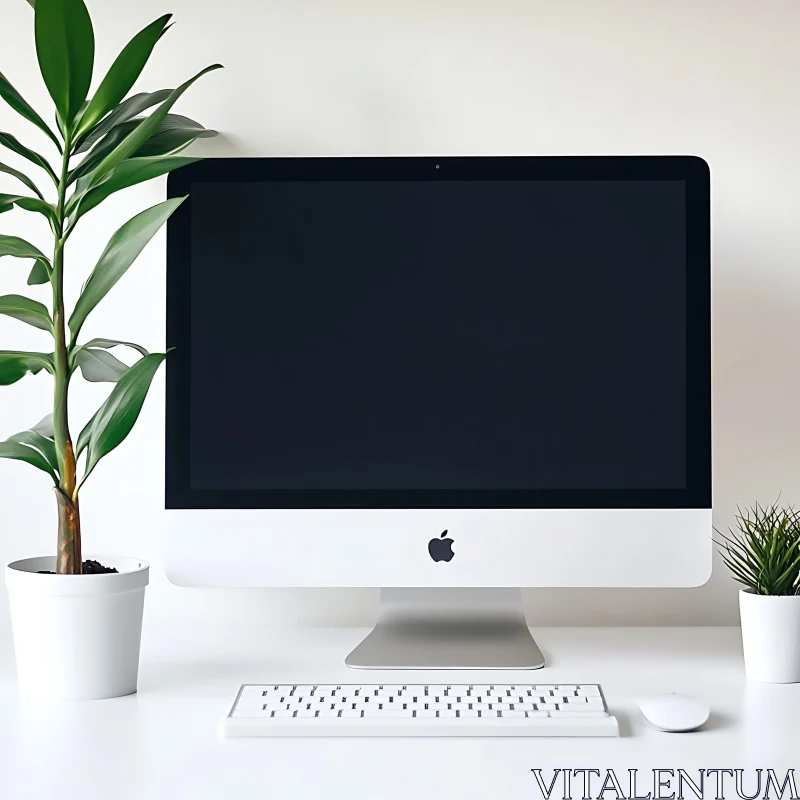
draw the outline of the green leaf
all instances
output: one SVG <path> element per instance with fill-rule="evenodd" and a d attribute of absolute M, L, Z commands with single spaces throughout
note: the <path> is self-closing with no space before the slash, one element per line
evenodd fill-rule
<path fill-rule="evenodd" d="M 90 185 L 96 185 L 109 173 L 117 167 L 121 162 L 135 153 L 143 143 L 154 134 L 172 107 L 186 90 L 197 80 L 208 72 L 222 68 L 218 63 L 206 68 L 171 92 L 167 99 L 129 135 L 124 138 L 98 165 L 92 174 L 92 180 Z"/>
<path fill-rule="evenodd" d="M 97 338 L 74 350 L 70 357 L 70 368 L 73 372 L 77 367 L 81 366 L 84 378 L 90 381 L 116 381 L 123 372 L 127 370 L 129 366 L 104 351 L 120 346 L 128 347 L 135 350 L 143 356 L 150 355 L 146 349 L 137 344 L 124 341 L 103 339 Z M 105 377 L 90 377 L 87 373 L 87 364 L 93 375 L 102 375 Z M 89 350 L 89 356 L 80 355 Z"/>
<path fill-rule="evenodd" d="M 66 138 L 66 132 L 63 123 L 57 109 L 54 114 L 55 122 L 58 129 L 62 136 L 62 137 Z"/>
<path fill-rule="evenodd" d="M 28 374 L 37 374 L 43 369 L 53 373 L 54 367 L 51 357 L 44 353 L 9 351 L 0 351 L 0 386 L 10 385 L 18 381 Z"/>
<path fill-rule="evenodd" d="M 59 152 L 63 152 L 60 142 L 52 131 L 38 114 L 23 98 L 5 77 L 1 72 L 0 74 L 0 95 L 8 104 L 13 109 L 23 117 L 34 124 L 50 138 L 56 146 Z"/>
<path fill-rule="evenodd" d="M 35 34 L 37 58 L 42 76 L 62 120 L 69 126 L 86 98 L 91 84 L 95 49 L 94 34 L 90 17 L 83 0 L 38 0 L 35 9 Z"/>
<path fill-rule="evenodd" d="M 68 324 L 74 340 L 89 314 L 124 274 L 162 225 L 186 198 L 184 197 L 167 200 L 142 212 L 127 222 L 113 235 L 91 274 L 86 282 Z"/>
<path fill-rule="evenodd" d="M 6 315 L 38 328 L 52 333 L 53 325 L 48 310 L 43 304 L 20 295 L 10 295 L 0 296 L 0 315 Z"/>
<path fill-rule="evenodd" d="M 13 236 L 8 236 L 0 235 L 0 256 L 11 256 L 19 258 L 32 258 L 47 262 L 46 256 L 33 245 L 23 239 Z"/>
<path fill-rule="evenodd" d="M 150 93 L 141 93 L 134 95 L 121 103 L 97 125 L 77 140 L 77 147 L 73 152 L 77 155 L 87 151 L 114 128 L 122 123 L 130 121 L 147 109 L 162 102 L 168 98 L 172 90 L 166 89 Z"/>
<path fill-rule="evenodd" d="M 54 429 L 53 414 L 51 412 L 30 429 L 38 433 L 47 438 L 54 439 Z"/>
<path fill-rule="evenodd" d="M 36 260 L 28 278 L 28 285 L 47 283 L 50 278 L 50 262 L 37 248 L 28 242 L 17 237 L 0 235 L 0 256 L 12 256 L 22 258 L 35 258 Z"/>
<path fill-rule="evenodd" d="M 102 202 L 109 196 L 118 191 L 163 175 L 181 167 L 195 162 L 200 159 L 185 157 L 155 157 L 151 158 L 134 158 L 124 161 L 110 174 L 106 180 L 82 195 L 78 192 L 74 195 L 75 203 L 66 212 L 70 214 L 74 213 L 75 219 L 79 218 Z"/>
<path fill-rule="evenodd" d="M 35 164 L 47 172 L 53 182 L 58 186 L 58 178 L 49 163 L 43 156 L 28 148 L 17 140 L 14 136 L 6 132 L 0 132 L 0 144 L 6 147 L 31 162 Z"/>
<path fill-rule="evenodd" d="M 48 262 L 37 260 L 34 264 L 29 274 L 27 281 L 27 285 L 39 285 L 44 284 L 50 281 L 50 275 L 51 275 Z"/>
<path fill-rule="evenodd" d="M 69 186 L 77 180 L 83 179 L 83 184 L 78 184 L 77 191 L 83 194 L 88 186 L 88 177 L 95 168 L 128 134 L 138 126 L 141 120 L 136 119 L 127 121 L 116 126 L 97 144 L 81 163 L 69 172 L 67 184 Z"/>
<path fill-rule="evenodd" d="M 49 466 L 57 476 L 59 472 L 59 467 L 55 443 L 52 437 L 46 437 L 36 430 L 32 429 L 14 435 L 8 438 L 7 442 L 15 442 L 33 447 L 43 455 Z"/>
<path fill-rule="evenodd" d="M 19 180 L 28 188 L 36 194 L 40 199 L 44 200 L 44 198 L 40 191 L 34 182 L 23 173 L 1 162 L 0 163 L 0 172 L 1 172 L 11 175 Z"/>
<path fill-rule="evenodd" d="M 75 449 L 75 458 L 78 459 L 89 443 L 89 439 L 92 427 L 101 409 L 98 409 L 83 429 L 79 435 Z"/>
<path fill-rule="evenodd" d="M 76 132 L 78 137 L 87 132 L 121 102 L 135 83 L 172 15 L 168 13 L 152 23 L 137 34 L 125 47 L 110 68 L 81 117 Z"/>
<path fill-rule="evenodd" d="M 86 470 L 81 484 L 86 480 L 101 459 L 116 448 L 129 434 L 137 420 L 156 371 L 167 355 L 158 353 L 146 356 L 129 368 L 116 384 L 109 397 L 92 419 L 86 439 L 87 457 Z M 80 438 L 84 438 L 83 432 Z"/>
<path fill-rule="evenodd" d="M 0 214 L 9 211 L 15 205 L 22 209 L 44 215 L 53 227 L 57 222 L 57 218 L 56 209 L 50 204 L 38 198 L 33 198 L 16 195 L 0 194 Z"/>
<path fill-rule="evenodd" d="M 28 463 L 49 474 L 55 484 L 58 485 L 58 480 L 47 461 L 41 453 L 32 447 L 16 442 L 8 441 L 0 443 L 0 458 L 4 458 L 18 460 Z"/>
<path fill-rule="evenodd" d="M 168 154 L 180 150 L 199 138 L 211 138 L 218 135 L 217 131 L 204 128 L 201 124 L 181 115 L 168 114 L 158 129 L 136 152 L 136 156 L 151 156 Z"/>
<path fill-rule="evenodd" d="M 135 350 L 143 356 L 149 355 L 149 352 L 143 347 L 137 344 L 125 341 L 104 339 L 100 338 L 95 338 L 83 345 L 83 347 L 92 348 L 97 348 L 110 349 L 119 346 L 127 347 Z"/>
<path fill-rule="evenodd" d="M 90 382 L 117 382 L 130 367 L 105 349 L 98 349 L 86 347 L 82 347 L 75 353 L 75 365 L 81 369 L 84 379 Z"/>

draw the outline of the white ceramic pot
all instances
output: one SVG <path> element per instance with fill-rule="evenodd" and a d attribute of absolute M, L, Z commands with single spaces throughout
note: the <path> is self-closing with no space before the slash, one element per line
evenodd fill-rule
<path fill-rule="evenodd" d="M 745 666 L 748 678 L 759 681 L 777 683 L 791 683 L 800 682 L 800 596 L 769 596 L 759 595 L 747 590 L 740 590 L 740 610 Z"/>
<path fill-rule="evenodd" d="M 115 697 L 136 692 L 145 588 L 149 581 L 149 565 L 139 559 L 95 556 L 100 563 L 117 569 L 118 573 L 83 575 L 37 574 L 41 570 L 55 570 L 55 557 L 28 558 L 10 563 L 6 568 L 19 685 L 22 696 L 66 700 L 83 700 Z"/>

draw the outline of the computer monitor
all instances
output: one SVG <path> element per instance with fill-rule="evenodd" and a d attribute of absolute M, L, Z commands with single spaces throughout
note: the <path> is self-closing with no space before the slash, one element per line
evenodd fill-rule
<path fill-rule="evenodd" d="M 482 157 L 209 159 L 179 170 L 169 178 L 169 196 L 189 196 L 168 224 L 168 266 L 166 492 L 169 513 L 168 576 L 179 585 L 384 587 L 378 626 L 347 662 L 360 667 L 537 667 L 544 662 L 524 626 L 518 587 L 687 587 L 706 582 L 711 566 L 710 251 L 709 174 L 705 161 L 689 156 L 626 157 Z"/>

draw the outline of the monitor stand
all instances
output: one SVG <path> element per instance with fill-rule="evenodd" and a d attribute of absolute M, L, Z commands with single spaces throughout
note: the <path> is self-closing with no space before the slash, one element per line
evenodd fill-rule
<path fill-rule="evenodd" d="M 382 588 L 377 620 L 374 629 L 344 660 L 348 667 L 360 669 L 538 669 L 544 666 L 544 658 L 528 629 L 523 609 L 520 589 L 424 589 Z"/>

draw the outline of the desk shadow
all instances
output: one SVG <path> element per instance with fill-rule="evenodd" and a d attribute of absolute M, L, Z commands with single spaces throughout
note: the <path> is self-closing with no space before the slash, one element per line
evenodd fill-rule
<path fill-rule="evenodd" d="M 699 729 L 695 731 L 680 733 L 675 733 L 663 731 L 664 735 L 673 735 L 700 734 L 717 730 L 725 730 L 737 727 L 738 724 L 737 719 L 734 715 L 728 713 L 712 711 L 707 723 Z M 630 720 L 631 714 L 637 714 L 641 715 L 638 710 L 626 713 L 611 708 L 610 713 L 617 718 L 620 738 L 629 738 L 634 736 L 633 727 Z M 649 723 L 644 723 L 650 727 Z"/>
<path fill-rule="evenodd" d="M 627 714 L 609 709 L 610 713 L 615 716 L 618 722 L 619 732 L 619 738 L 629 738 L 633 736 L 633 733 L 628 714 Z"/>
<path fill-rule="evenodd" d="M 714 711 L 712 709 L 708 722 L 696 732 L 701 733 L 705 731 L 722 730 L 730 729 L 736 727 L 740 724 L 735 716 L 729 713 Z"/>

